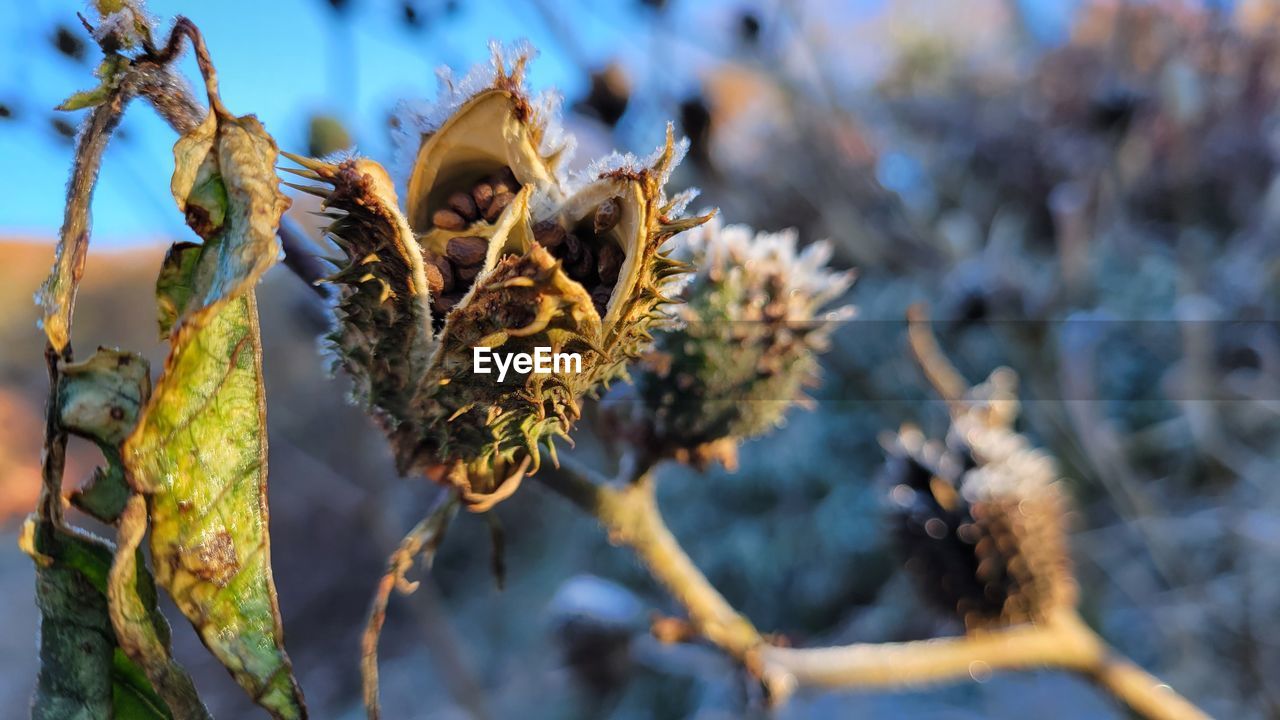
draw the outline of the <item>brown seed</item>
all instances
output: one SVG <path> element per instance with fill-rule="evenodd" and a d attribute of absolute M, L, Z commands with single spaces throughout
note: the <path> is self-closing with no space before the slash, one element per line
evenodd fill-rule
<path fill-rule="evenodd" d="M 619 272 L 624 259 L 624 252 L 615 242 L 607 241 L 599 250 L 597 269 L 601 281 L 611 287 L 617 281 Z"/>
<path fill-rule="evenodd" d="M 566 231 L 556 220 L 544 220 L 535 224 L 532 229 L 534 234 L 535 241 L 549 250 L 554 249 L 562 244 L 566 235 Z"/>
<path fill-rule="evenodd" d="M 439 291 L 433 291 L 433 293 L 438 294 L 449 292 L 453 289 L 455 283 L 454 280 L 455 273 L 452 265 L 446 257 L 435 256 L 431 259 L 426 268 L 428 272 L 428 281 L 430 284 L 430 272 L 433 268 L 439 276 L 441 284 Z"/>
<path fill-rule="evenodd" d="M 424 273 L 428 289 L 431 297 L 435 298 L 439 296 L 443 289 L 443 280 L 442 273 L 432 259 L 424 264 Z"/>
<path fill-rule="evenodd" d="M 456 305 L 461 296 L 442 296 L 436 299 L 434 306 L 438 313 L 445 314 L 452 310 Z"/>
<path fill-rule="evenodd" d="M 519 191 L 520 185 L 509 167 L 505 167 L 490 177 L 490 182 L 493 187 L 495 197 L 506 191 L 513 194 Z"/>
<path fill-rule="evenodd" d="M 480 214 L 484 214 L 487 210 L 494 197 L 494 190 L 492 184 L 486 181 L 482 180 L 475 185 L 472 190 L 472 197 L 475 203 L 477 210 Z"/>
<path fill-rule="evenodd" d="M 605 233 L 613 229 L 618 223 L 621 217 L 621 202 L 617 197 L 608 199 L 597 207 L 594 215 L 593 224 L 594 231 L 598 235 Z"/>
<path fill-rule="evenodd" d="M 602 317 L 606 314 L 608 303 L 611 297 L 612 293 L 611 289 L 605 286 L 597 286 L 590 294 L 593 304 L 598 314 Z"/>
<path fill-rule="evenodd" d="M 463 236 L 450 239 L 446 247 L 445 255 L 459 266 L 474 266 L 482 264 L 485 258 L 488 242 L 487 238 L 476 236 Z"/>
<path fill-rule="evenodd" d="M 577 236 L 569 232 L 565 237 L 556 256 L 565 260 L 566 264 L 577 260 L 581 255 L 583 244 Z"/>
<path fill-rule="evenodd" d="M 477 216 L 477 209 L 475 201 L 470 194 L 463 192 L 455 192 L 448 197 L 447 203 L 452 210 L 467 220 L 474 220 Z"/>
<path fill-rule="evenodd" d="M 580 255 L 575 259 L 570 260 L 567 264 L 567 272 L 570 277 L 576 280 L 584 281 L 591 277 L 594 273 L 596 268 L 596 258 L 590 247 L 582 243 Z"/>
<path fill-rule="evenodd" d="M 489 207 L 484 214 L 485 219 L 490 222 L 494 222 L 502 213 L 515 197 L 511 192 L 502 192 L 495 195 Z"/>
<path fill-rule="evenodd" d="M 466 220 L 460 215 L 454 211 L 449 209 L 441 209 L 434 212 L 432 216 L 432 222 L 436 227 L 447 230 L 456 231 L 464 229 L 468 224 Z"/>
<path fill-rule="evenodd" d="M 464 266 L 460 265 L 456 267 L 456 277 L 459 282 L 466 283 L 471 283 L 476 277 L 483 266 L 479 264 L 475 265 Z"/>

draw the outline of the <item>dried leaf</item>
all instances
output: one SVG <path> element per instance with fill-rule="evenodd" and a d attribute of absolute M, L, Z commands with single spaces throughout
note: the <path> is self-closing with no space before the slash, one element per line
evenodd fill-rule
<path fill-rule="evenodd" d="M 179 718 L 209 718 L 208 713 L 199 699 L 191 679 L 171 657 L 168 648 L 167 624 L 163 636 L 157 629 L 154 585 L 149 574 L 138 573 L 139 547 L 146 530 L 147 518 L 146 502 L 142 496 L 133 495 L 120 518 L 118 538 L 120 545 L 109 573 L 107 591 L 111 621 L 121 647 L 129 659 L 138 666 Z"/>
<path fill-rule="evenodd" d="M 152 526 L 150 545 L 159 581 L 199 632 L 208 648 L 257 702 L 278 718 L 305 718 L 305 706 L 283 646 L 283 634 L 269 561 L 266 497 L 266 433 L 256 305 L 252 291 L 219 304 L 199 325 L 188 323 L 175 329 L 165 370 L 136 429 L 123 448 L 131 485 L 148 496 Z"/>
<path fill-rule="evenodd" d="M 70 432 L 94 441 L 104 455 L 106 465 L 97 469 L 85 487 L 72 493 L 70 501 L 84 511 L 105 523 L 114 523 L 130 494 L 120 455 L 120 445 L 134 428 L 140 410 L 150 395 L 149 363 L 138 354 L 115 349 L 99 348 L 93 356 L 81 362 L 61 365 L 59 371 L 59 413 L 61 426 Z"/>
<path fill-rule="evenodd" d="M 278 604 L 270 567 L 266 497 L 267 447 L 260 339 L 253 285 L 278 258 L 277 228 L 288 202 L 275 175 L 276 145 L 255 118 L 230 116 L 218 98 L 211 67 L 197 46 L 212 108 L 206 120 L 176 142 L 172 192 L 189 225 L 205 240 L 201 245 L 178 244 L 168 255 L 157 284 L 162 333 L 168 334 L 171 347 L 162 376 L 133 434 L 125 442 L 123 455 L 132 487 L 146 496 L 151 519 L 150 546 L 159 581 L 199 632 L 206 645 L 252 698 L 277 718 L 306 718 L 306 708 L 285 650 Z"/>
<path fill-rule="evenodd" d="M 109 543 L 80 531 L 56 529 L 52 523 L 31 517 L 23 527 L 22 548 L 36 561 L 37 604 L 41 612 L 40 645 L 41 664 L 30 716 L 36 720 L 94 720 L 111 717 L 121 720 L 168 720 L 173 716 L 135 664 L 120 651 L 109 617 L 106 584 L 113 551 Z M 143 619 L 154 630 L 151 616 Z"/>
<path fill-rule="evenodd" d="M 289 199 L 279 191 L 279 179 L 274 169 L 279 152 L 274 141 L 254 116 L 235 117 L 215 108 L 200 125 L 179 139 L 174 147 L 175 169 L 170 188 L 190 227 L 206 241 L 195 263 L 193 275 L 179 274 L 190 279 L 189 296 L 182 299 L 182 309 L 173 322 L 177 324 L 206 316 L 216 305 L 250 291 L 265 272 L 278 260 L 280 249 L 277 232 L 282 215 L 289 205 Z"/>

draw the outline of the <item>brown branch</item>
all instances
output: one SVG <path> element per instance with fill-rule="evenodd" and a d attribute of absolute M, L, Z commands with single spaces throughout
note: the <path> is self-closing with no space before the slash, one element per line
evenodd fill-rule
<path fill-rule="evenodd" d="M 926 307 L 920 303 L 909 307 L 907 311 L 909 344 L 913 354 L 929 382 L 947 404 L 953 407 L 962 400 L 969 386 L 962 376 L 951 364 L 939 346 L 930 328 L 930 321 Z"/>
<path fill-rule="evenodd" d="M 772 703 L 782 702 L 796 687 L 885 688 L 917 687 L 984 675 L 994 671 L 1052 668 L 1079 673 L 1147 720 L 1206 720 L 1208 716 L 1159 680 L 1109 649 L 1104 642 L 1069 609 L 1041 625 L 1023 625 L 957 637 L 900 643 L 863 643 L 840 647 L 796 649 L 773 646 L 711 586 L 666 527 L 655 501 L 651 471 L 643 469 L 634 482 L 614 485 L 597 484 L 565 464 L 559 468 L 545 468 L 535 478 L 595 518 L 608 533 L 612 542 L 629 546 L 654 576 L 688 612 L 692 625 L 701 636 L 739 661 L 761 680 Z"/>
<path fill-rule="evenodd" d="M 129 89 L 123 86 L 115 89 L 103 103 L 92 110 L 77 139 L 72 174 L 69 182 L 57 252 L 51 275 L 43 289 L 44 327 L 46 334 L 45 358 L 49 382 L 44 441 L 41 468 L 42 483 L 38 512 L 53 528 L 62 524 L 61 484 L 64 471 L 67 434 L 60 424 L 60 364 L 73 360 L 70 331 L 78 286 L 83 276 L 90 235 L 90 208 L 105 149 L 131 96 Z"/>

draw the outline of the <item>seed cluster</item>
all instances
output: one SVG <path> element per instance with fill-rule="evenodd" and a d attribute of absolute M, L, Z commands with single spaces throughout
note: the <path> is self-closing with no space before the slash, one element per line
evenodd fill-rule
<path fill-rule="evenodd" d="M 431 298 L 435 330 L 443 326 L 444 319 L 466 293 L 483 266 L 489 240 L 481 235 L 452 237 L 447 243 L 443 255 L 427 256 L 424 269 Z M 504 168 L 475 182 L 469 191 L 459 190 L 446 197 L 445 207 L 436 210 L 432 216 L 432 226 L 446 231 L 459 232 L 465 230 L 478 220 L 494 224 L 522 187 L 509 167 Z"/>
<path fill-rule="evenodd" d="M 604 316 L 625 258 L 623 249 L 609 234 L 621 221 L 622 207 L 620 199 L 615 197 L 600 204 L 590 216 L 577 224 L 571 233 L 559 221 L 551 219 L 538 222 L 533 228 L 535 240 L 563 263 L 564 270 L 570 278 L 580 283 L 587 289 L 600 316 Z"/>
<path fill-rule="evenodd" d="M 469 191 L 458 190 L 446 198 L 446 206 L 435 211 L 432 216 L 433 227 L 451 231 L 462 231 L 479 219 L 492 223 L 496 221 L 522 187 L 508 166 L 477 181 Z"/>

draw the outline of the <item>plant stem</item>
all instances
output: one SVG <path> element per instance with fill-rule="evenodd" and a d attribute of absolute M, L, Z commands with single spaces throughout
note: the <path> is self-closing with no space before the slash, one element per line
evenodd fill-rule
<path fill-rule="evenodd" d="M 1063 610 L 1043 625 L 1024 625 L 954 637 L 898 643 L 861 643 L 837 647 L 796 649 L 773 646 L 711 586 L 666 527 L 654 497 L 652 470 L 641 466 L 633 482 L 616 485 L 598 484 L 567 466 L 545 469 L 534 477 L 596 519 L 607 532 L 612 543 L 630 547 L 653 575 L 687 611 L 693 627 L 707 640 L 741 662 L 761 680 L 772 702 L 782 702 L 798 686 L 841 688 L 909 688 L 984 676 L 994 671 L 1052 668 L 1079 673 L 1143 718 L 1150 720 L 1207 720 L 1208 716 L 1164 683 L 1113 651 L 1071 610 Z"/>

